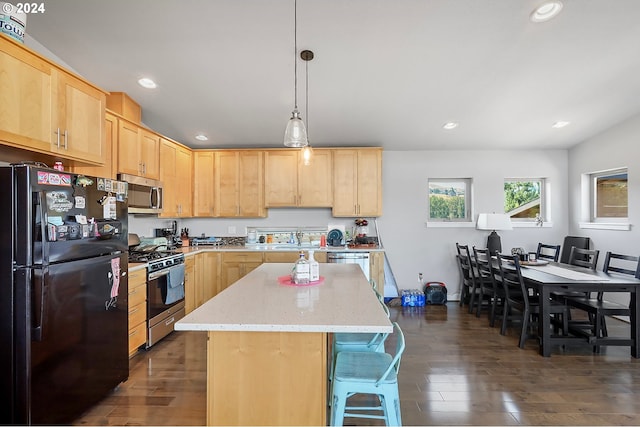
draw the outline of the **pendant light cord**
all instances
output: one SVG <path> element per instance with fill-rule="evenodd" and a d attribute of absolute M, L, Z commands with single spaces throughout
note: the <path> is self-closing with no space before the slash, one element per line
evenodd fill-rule
<path fill-rule="evenodd" d="M 294 0 L 294 105 L 296 111 L 298 107 L 297 100 L 297 0 Z"/>
<path fill-rule="evenodd" d="M 309 60 L 305 60 L 305 113 L 306 123 L 307 139 L 309 142 L 309 117 L 308 108 L 309 104 L 308 100 L 309 94 L 309 87 L 308 82 L 309 84 L 309 79 L 308 66 Z"/>

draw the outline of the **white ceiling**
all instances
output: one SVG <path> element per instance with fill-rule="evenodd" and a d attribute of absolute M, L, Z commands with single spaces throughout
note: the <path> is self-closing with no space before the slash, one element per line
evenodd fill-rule
<path fill-rule="evenodd" d="M 550 22 L 533 24 L 528 17 L 540 0 L 298 0 L 298 50 L 312 49 L 316 58 L 308 64 L 309 78 L 308 115 L 305 106 L 305 63 L 298 58 L 298 104 L 304 120 L 309 119 L 309 138 L 313 146 L 378 145 L 388 150 L 537 148 L 570 147 L 640 112 L 640 0 L 564 0 L 563 12 Z M 294 105 L 294 0 L 57 0 L 45 2 L 46 13 L 28 16 L 26 32 L 85 77 L 107 90 L 128 92 L 142 107 L 145 125 L 191 147 L 281 147 L 284 130 Z M 160 86 L 151 92 L 138 86 L 136 80 L 142 76 L 152 77 Z M 572 122 L 562 130 L 550 128 L 558 119 Z M 447 120 L 461 123 L 451 132 L 441 128 Z M 210 137 L 206 144 L 193 139 L 200 131 Z"/>

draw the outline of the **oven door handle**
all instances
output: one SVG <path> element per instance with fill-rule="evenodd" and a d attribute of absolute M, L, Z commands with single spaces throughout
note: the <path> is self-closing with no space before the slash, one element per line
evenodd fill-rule
<path fill-rule="evenodd" d="M 168 275 L 169 273 L 170 268 L 165 268 L 159 271 L 151 272 L 148 275 L 148 279 L 149 281 L 157 279 L 164 276 Z"/>
<path fill-rule="evenodd" d="M 176 264 L 167 268 L 164 268 L 160 270 L 148 273 L 148 280 L 150 281 L 168 275 L 171 270 L 175 268 L 180 266 L 182 264 Z"/>

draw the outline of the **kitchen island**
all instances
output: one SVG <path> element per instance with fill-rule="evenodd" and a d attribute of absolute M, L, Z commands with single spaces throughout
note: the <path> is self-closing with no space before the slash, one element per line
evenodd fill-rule
<path fill-rule="evenodd" d="M 327 399 L 328 334 L 339 332 L 392 332 L 392 326 L 370 285 L 357 264 L 322 264 L 320 273 L 323 280 L 318 284 L 299 286 L 282 284 L 278 279 L 291 273 L 292 263 L 268 263 L 262 265 L 189 314 L 175 325 L 175 331 L 207 331 L 207 425 L 326 425 Z"/>

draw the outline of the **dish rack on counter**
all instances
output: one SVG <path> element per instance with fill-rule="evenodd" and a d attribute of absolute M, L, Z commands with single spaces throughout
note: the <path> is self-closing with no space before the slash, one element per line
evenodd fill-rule
<path fill-rule="evenodd" d="M 215 237 L 196 237 L 191 239 L 190 244 L 190 245 L 195 246 L 220 246 L 224 244 L 224 242 L 222 239 Z"/>

